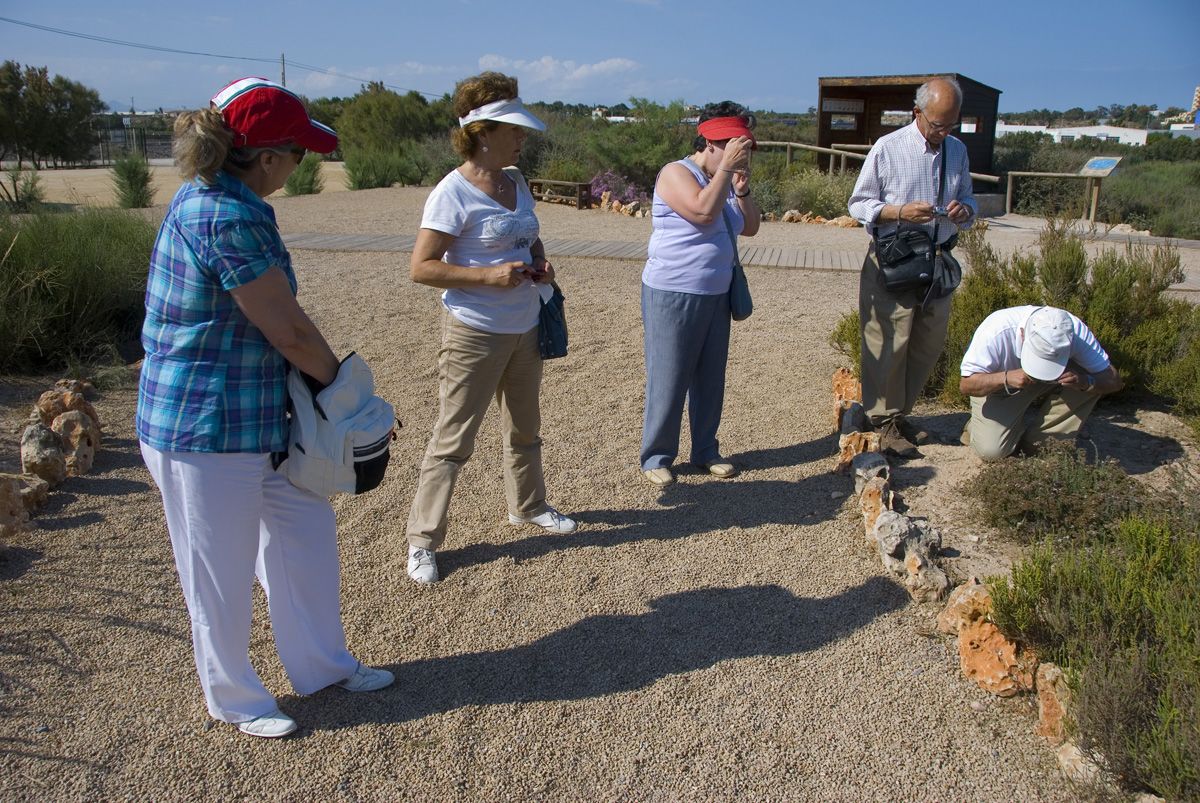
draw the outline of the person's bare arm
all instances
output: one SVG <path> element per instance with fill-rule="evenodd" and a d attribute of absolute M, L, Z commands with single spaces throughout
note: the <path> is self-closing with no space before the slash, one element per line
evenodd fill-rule
<path fill-rule="evenodd" d="M 431 229 L 421 228 L 418 233 L 410 263 L 410 274 L 413 282 L 444 289 L 476 286 L 517 287 L 532 271 L 531 266 L 521 262 L 510 262 L 486 268 L 471 268 L 447 263 L 441 260 L 456 237 L 449 234 Z"/>
<path fill-rule="evenodd" d="M 340 364 L 325 339 L 296 301 L 285 273 L 278 267 L 272 267 L 259 277 L 230 291 L 234 301 L 246 316 L 263 334 L 271 345 L 282 353 L 291 364 L 323 385 L 327 385 L 335 379 Z"/>
<path fill-rule="evenodd" d="M 960 392 L 968 396 L 981 397 L 991 395 L 995 393 L 1012 392 L 1034 385 L 1037 381 L 1027 376 L 1020 367 L 1006 371 L 987 373 L 977 373 L 960 379 Z"/>
<path fill-rule="evenodd" d="M 656 184 L 656 190 L 660 198 L 674 211 L 686 220 L 696 225 L 709 225 L 720 218 L 735 172 L 746 169 L 751 149 L 751 140 L 747 137 L 738 137 L 729 140 L 725 147 L 721 162 L 715 174 L 706 186 L 701 187 L 692 173 L 683 166 L 673 163 L 663 168 Z"/>

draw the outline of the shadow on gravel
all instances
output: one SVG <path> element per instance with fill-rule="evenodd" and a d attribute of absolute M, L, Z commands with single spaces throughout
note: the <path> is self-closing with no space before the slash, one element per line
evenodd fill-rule
<path fill-rule="evenodd" d="M 789 446 L 749 451 L 729 456 L 730 460 L 746 470 L 792 467 L 809 463 L 821 459 L 834 457 L 838 450 L 838 440 L 835 434 L 831 433 L 825 437 Z"/>
<path fill-rule="evenodd" d="M 518 562 L 535 559 L 559 550 L 593 547 L 608 547 L 648 540 L 668 541 L 706 532 L 738 528 L 746 529 L 766 524 L 811 525 L 837 517 L 842 503 L 829 495 L 832 490 L 844 490 L 844 478 L 826 475 L 807 479 L 802 483 L 775 480 L 713 480 L 700 483 L 679 483 L 666 487 L 660 499 L 661 507 L 645 509 L 595 510 L 572 511 L 571 515 L 580 522 L 580 529 L 569 535 L 550 535 L 538 530 L 536 535 L 501 544 L 479 543 L 437 553 L 438 566 L 443 578 L 461 568 L 506 558 Z M 598 524 L 611 525 L 605 529 L 594 528 Z"/>
<path fill-rule="evenodd" d="M 506 649 L 417 661 L 388 667 L 396 673 L 395 686 L 374 694 L 348 695 L 331 689 L 306 698 L 282 698 L 283 708 L 291 715 L 322 730 L 348 727 L 368 722 L 383 723 L 410 721 L 468 706 L 589 699 L 645 688 L 665 677 L 705 669 L 722 661 L 763 656 L 788 656 L 815 650 L 841 639 L 877 618 L 908 605 L 908 594 L 890 579 L 875 577 L 830 598 L 801 598 L 776 585 L 704 589 L 668 595 L 651 601 L 648 614 L 592 616 L 531 643 Z"/>
<path fill-rule="evenodd" d="M 20 577 L 26 573 L 38 559 L 44 555 L 42 551 L 21 547 L 10 546 L 0 551 L 0 580 L 12 580 Z"/>
<path fill-rule="evenodd" d="M 1077 443 L 1091 461 L 1096 462 L 1106 459 L 1115 459 L 1125 472 L 1132 475 L 1148 473 L 1163 465 L 1177 461 L 1184 456 L 1184 449 L 1177 439 L 1145 432 L 1125 424 L 1136 423 L 1136 418 L 1118 411 L 1103 410 L 1089 417 L 1084 426 L 1084 434 Z"/>

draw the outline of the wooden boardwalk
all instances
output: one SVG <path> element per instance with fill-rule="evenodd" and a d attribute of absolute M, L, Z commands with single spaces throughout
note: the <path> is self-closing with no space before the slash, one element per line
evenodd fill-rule
<path fill-rule="evenodd" d="M 856 272 L 862 267 L 863 249 L 851 251 L 833 249 L 743 245 L 739 249 L 742 264 L 750 266 L 792 268 L 831 271 Z M 416 238 L 410 235 L 341 235 L 298 233 L 284 236 L 284 241 L 289 248 L 316 250 L 394 252 L 411 252 Z M 572 240 L 548 238 L 542 241 L 550 258 L 578 257 L 642 261 L 646 259 L 648 245 L 644 242 Z"/>
<path fill-rule="evenodd" d="M 775 246 L 741 245 L 738 252 L 744 266 L 769 267 L 857 273 L 862 267 L 863 249 L 847 250 Z M 316 250 L 345 251 L 410 252 L 415 244 L 415 235 L 348 235 L 297 233 L 283 236 L 288 248 Z M 647 258 L 646 242 L 577 240 L 549 238 L 542 240 L 550 259 L 577 257 L 624 260 L 642 262 Z M 1200 274 L 1194 271 L 1185 274 L 1185 281 L 1171 286 L 1176 292 L 1200 293 Z"/>

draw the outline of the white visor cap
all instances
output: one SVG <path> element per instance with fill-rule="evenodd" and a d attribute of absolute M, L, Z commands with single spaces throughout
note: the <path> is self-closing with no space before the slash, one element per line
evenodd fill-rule
<path fill-rule="evenodd" d="M 526 109 L 520 98 L 516 97 L 512 99 L 496 101 L 472 110 L 465 116 L 459 118 L 459 124 L 461 128 L 473 122 L 486 120 L 507 123 L 540 131 L 546 131 L 546 125 Z"/>

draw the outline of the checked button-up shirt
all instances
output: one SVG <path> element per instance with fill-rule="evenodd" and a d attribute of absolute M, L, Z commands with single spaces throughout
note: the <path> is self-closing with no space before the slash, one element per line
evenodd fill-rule
<path fill-rule="evenodd" d="M 880 138 L 868 153 L 848 205 L 850 215 L 860 222 L 873 237 L 887 236 L 897 230 L 894 220 L 875 225 L 883 206 L 923 201 L 936 206 L 942 158 L 946 159 L 946 181 L 942 201 L 943 207 L 955 199 L 971 209 L 971 217 L 959 227 L 945 218 L 938 218 L 926 224 L 905 224 L 906 228 L 922 225 L 932 237 L 936 220 L 938 243 L 945 242 L 961 228 L 968 228 L 974 221 L 978 208 L 974 198 L 966 146 L 961 140 L 948 135 L 936 151 L 930 146 L 914 122 Z"/>
<path fill-rule="evenodd" d="M 237 306 L 229 291 L 260 277 L 274 265 L 284 271 L 295 293 L 296 283 L 289 256 L 278 231 L 273 209 L 237 178 L 221 172 L 211 187 L 195 180 L 182 185 L 167 211 L 152 253 L 145 299 L 146 315 L 142 333 L 145 356 L 140 381 L 136 428 L 140 440 L 161 451 L 267 453 L 287 449 L 287 362 Z"/>

